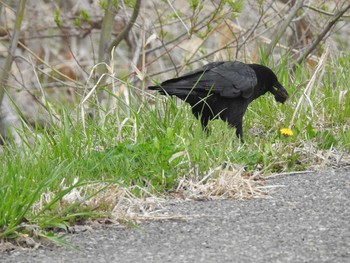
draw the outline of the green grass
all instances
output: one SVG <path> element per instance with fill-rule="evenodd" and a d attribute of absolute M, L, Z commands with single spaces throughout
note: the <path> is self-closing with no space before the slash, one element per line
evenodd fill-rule
<path fill-rule="evenodd" d="M 265 174 L 304 170 L 323 164 L 327 160 L 334 166 L 332 157 L 347 156 L 350 152 L 350 91 L 350 80 L 347 74 L 350 70 L 350 53 L 341 57 L 328 60 L 324 71 L 318 78 L 311 90 L 308 103 L 304 100 L 296 115 L 292 128 L 294 135 L 290 137 L 285 137 L 279 134 L 279 129 L 290 126 L 297 105 L 303 93 L 305 86 L 296 91 L 298 86 L 311 78 L 310 70 L 302 66 L 297 67 L 293 73 L 287 63 L 287 56 L 281 60 L 277 73 L 281 81 L 292 96 L 285 105 L 277 104 L 271 95 L 267 95 L 257 100 L 251 105 L 244 118 L 244 128 L 245 144 L 241 144 L 235 136 L 234 131 L 221 121 L 210 122 L 210 130 L 208 134 L 202 131 L 200 123 L 193 116 L 187 104 L 162 97 L 145 97 L 143 101 L 135 97 L 127 107 L 123 99 L 118 98 L 118 110 L 103 114 L 101 118 L 92 120 L 86 117 L 84 126 L 80 118 L 74 119 L 72 113 L 62 109 L 60 125 L 49 132 L 42 131 L 27 147 L 4 146 L 3 152 L 0 156 L 0 238 L 10 239 L 27 234 L 47 238 L 56 242 L 64 242 L 52 234 L 59 229 L 67 230 L 68 225 L 84 219 L 107 216 L 110 211 L 108 205 L 104 204 L 93 208 L 84 203 L 103 190 L 100 185 L 118 184 L 123 187 L 130 188 L 135 196 L 142 195 L 141 187 L 153 194 L 164 194 L 177 187 L 179 180 L 184 177 L 205 175 L 210 169 L 229 162 L 236 163 L 244 166 L 247 172 L 261 171 Z M 83 198 L 72 202 L 64 201 L 65 197 L 74 189 L 79 189 Z M 87 186 L 92 186 L 85 190 L 80 190 Z M 29 130 L 22 135 L 28 136 Z M 274 65 L 270 60 L 267 65 Z"/>

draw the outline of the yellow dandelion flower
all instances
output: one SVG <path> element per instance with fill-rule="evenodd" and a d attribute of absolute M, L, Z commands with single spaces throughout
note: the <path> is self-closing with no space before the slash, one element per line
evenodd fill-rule
<path fill-rule="evenodd" d="M 282 128 L 281 130 L 280 128 L 280 133 L 285 136 L 287 137 L 292 136 L 293 136 L 293 133 L 291 129 L 287 128 Z"/>

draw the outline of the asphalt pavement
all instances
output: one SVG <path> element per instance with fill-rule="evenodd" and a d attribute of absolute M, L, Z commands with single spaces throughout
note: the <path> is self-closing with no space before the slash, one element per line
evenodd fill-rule
<path fill-rule="evenodd" d="M 350 263 L 350 167 L 338 170 L 282 176 L 267 180 L 266 184 L 276 186 L 268 198 L 249 200 L 193 201 L 178 203 L 169 203 L 166 208 L 173 214 L 186 216 L 182 218 L 162 221 L 150 221 L 138 225 L 139 228 L 111 227 L 82 232 L 68 236 L 67 240 L 81 249 L 77 251 L 64 247 L 46 247 L 33 250 L 24 250 L 20 249 L 0 254 L 0 262 L 32 263 L 37 262 L 92 262 L 96 263 L 109 262 L 265 262 L 339 262 Z"/>

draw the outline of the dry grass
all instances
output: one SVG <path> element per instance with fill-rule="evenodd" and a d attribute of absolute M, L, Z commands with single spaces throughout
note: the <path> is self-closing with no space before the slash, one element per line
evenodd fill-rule
<path fill-rule="evenodd" d="M 225 167 L 219 166 L 211 170 L 203 178 L 193 177 L 195 178 L 187 177 L 181 180 L 175 192 L 177 196 L 181 196 L 183 199 L 198 200 L 230 199 L 241 199 L 260 198 L 266 196 L 266 192 L 259 190 L 258 186 L 262 184 L 262 180 L 257 180 L 258 176 L 253 176 L 245 171 L 243 167 L 228 162 Z"/>
<path fill-rule="evenodd" d="M 101 212 L 101 218 L 108 218 L 109 222 L 119 223 L 132 222 L 138 222 L 146 220 L 171 220 L 188 219 L 188 216 L 174 214 L 166 208 L 168 203 L 190 201 L 200 201 L 224 199 L 241 199 L 262 198 L 266 197 L 268 193 L 264 187 L 262 187 L 263 181 L 259 173 L 253 175 L 245 172 L 244 168 L 228 162 L 224 167 L 220 166 L 210 170 L 205 176 L 199 177 L 193 170 L 191 175 L 181 179 L 176 189 L 167 194 L 152 194 L 148 189 L 137 186 L 126 188 L 116 184 L 101 183 L 74 188 L 71 192 L 65 195 L 60 203 L 61 208 L 58 210 L 64 210 L 65 207 L 76 203 L 87 207 L 92 211 Z M 50 193 L 45 193 L 35 207 L 35 211 L 40 211 L 54 196 Z M 137 187 L 140 194 L 137 197 L 134 193 Z M 89 194 L 98 192 L 91 198 L 86 198 Z"/>

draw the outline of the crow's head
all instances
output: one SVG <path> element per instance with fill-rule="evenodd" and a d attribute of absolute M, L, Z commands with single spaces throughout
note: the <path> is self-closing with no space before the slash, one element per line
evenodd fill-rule
<path fill-rule="evenodd" d="M 284 103 L 287 99 L 289 96 L 287 91 L 278 81 L 276 77 L 275 83 L 274 81 L 269 91 L 274 95 L 276 101 L 282 103 Z"/>
<path fill-rule="evenodd" d="M 250 65 L 254 70 L 257 76 L 258 81 L 258 85 L 259 85 L 267 91 L 271 92 L 274 96 L 276 101 L 282 103 L 286 101 L 289 96 L 287 91 L 278 80 L 276 76 L 271 69 L 262 65 L 254 64 L 250 64 Z"/>

